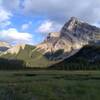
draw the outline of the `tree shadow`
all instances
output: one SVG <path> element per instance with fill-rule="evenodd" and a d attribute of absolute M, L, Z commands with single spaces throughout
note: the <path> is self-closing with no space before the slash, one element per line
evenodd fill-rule
<path fill-rule="evenodd" d="M 0 70 L 13 70 L 26 69 L 27 68 L 26 63 L 22 60 L 18 60 L 10 59 L 0 58 Z"/>

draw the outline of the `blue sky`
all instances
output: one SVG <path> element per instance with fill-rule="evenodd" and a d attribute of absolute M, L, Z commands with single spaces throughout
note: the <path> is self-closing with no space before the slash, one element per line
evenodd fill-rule
<path fill-rule="evenodd" d="M 16 14 L 12 17 L 11 21 L 12 23 L 13 24 L 9 26 L 12 27 L 14 27 L 16 29 L 20 32 L 26 32 L 32 35 L 32 41 L 30 43 L 32 42 L 33 44 L 37 44 L 41 42 L 42 40 L 43 42 L 44 36 L 45 38 L 44 34 L 40 34 L 42 33 L 36 31 L 36 30 L 42 22 L 44 19 L 42 16 L 38 16 L 32 17 L 34 16 L 30 16 L 20 15 L 22 14 L 18 15 L 20 14 Z"/>
<path fill-rule="evenodd" d="M 61 28 L 68 19 L 73 16 L 77 17 L 82 20 L 94 25 L 99 26 L 100 26 L 100 1 L 98 0 L 75 0 L 74 4 L 73 1 L 74 0 L 0 0 L 0 41 L 3 41 L 8 42 L 12 44 L 21 43 L 33 44 L 34 45 L 39 43 L 42 42 L 49 32 L 59 32 Z"/>

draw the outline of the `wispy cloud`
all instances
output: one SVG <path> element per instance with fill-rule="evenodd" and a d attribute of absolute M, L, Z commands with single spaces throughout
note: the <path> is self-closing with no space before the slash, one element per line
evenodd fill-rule
<path fill-rule="evenodd" d="M 42 22 L 36 31 L 40 33 L 46 33 L 46 34 L 50 32 L 59 31 L 61 27 L 61 25 L 52 21 L 48 20 L 46 20 Z"/>
<path fill-rule="evenodd" d="M 2 7 L 0 5 L 0 28 L 5 28 L 7 26 L 11 25 L 11 21 L 10 20 L 13 15 L 10 11 L 8 11 Z"/>
<path fill-rule="evenodd" d="M 27 23 L 23 24 L 21 28 L 22 28 L 23 31 L 27 30 L 27 28 L 28 30 L 32 23 L 31 21 L 30 21 Z"/>

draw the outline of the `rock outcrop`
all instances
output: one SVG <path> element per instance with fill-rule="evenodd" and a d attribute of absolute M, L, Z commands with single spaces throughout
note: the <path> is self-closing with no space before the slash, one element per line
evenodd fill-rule
<path fill-rule="evenodd" d="M 99 39 L 96 38 L 100 36 L 100 29 L 94 26 L 87 24 L 89 23 L 82 22 L 78 19 L 74 17 L 73 17 L 66 23 L 64 24 L 66 25 L 64 25 L 59 33 L 55 32 L 56 33 L 49 33 L 49 34 L 44 42 L 38 45 L 37 44 L 37 48 L 38 50 L 43 52 L 44 54 L 49 53 L 53 54 L 59 50 L 63 50 L 64 52 L 57 57 L 53 59 L 60 59 L 62 60 L 71 56 L 78 52 L 83 46 L 88 44 L 91 43 L 96 43 Z"/>
<path fill-rule="evenodd" d="M 19 50 L 23 50 L 24 49 L 26 45 L 24 44 L 19 45 L 13 46 L 1 54 L 4 54 L 2 55 L 9 54 L 17 54 L 21 51 Z"/>
<path fill-rule="evenodd" d="M 86 43 L 93 42 L 97 42 L 100 38 L 99 39 L 100 35 L 100 28 L 98 28 L 94 26 L 90 25 L 87 23 L 79 21 L 77 18 L 73 17 L 68 21 L 70 22 L 67 22 L 61 30 L 61 36 L 68 36 L 69 33 L 70 35 L 75 37 L 78 41 L 82 41 L 83 44 L 83 42 Z"/>

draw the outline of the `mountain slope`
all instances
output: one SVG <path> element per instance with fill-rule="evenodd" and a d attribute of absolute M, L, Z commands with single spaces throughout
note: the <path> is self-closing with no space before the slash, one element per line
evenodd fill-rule
<path fill-rule="evenodd" d="M 87 61 L 89 60 L 88 57 L 85 61 L 85 55 L 87 56 L 90 51 L 91 52 L 94 54 L 95 50 L 96 47 L 94 45 L 92 49 L 92 47 L 86 48 L 83 46 L 89 45 L 93 45 L 91 44 L 97 45 L 97 43 L 99 47 L 100 39 L 100 28 L 90 25 L 87 23 L 83 22 L 78 19 L 74 17 L 72 17 L 62 28 L 60 32 L 53 32 L 48 34 L 47 38 L 43 42 L 36 46 L 32 46 L 24 44 L 20 45 L 11 46 L 7 45 L 9 44 L 3 43 L 0 45 L 8 48 L 7 49 L 1 52 L 0 55 L 1 66 L 6 63 L 5 67 L 6 66 L 12 66 L 15 64 L 16 67 L 18 65 L 33 68 L 48 68 L 49 66 L 53 66 L 59 68 L 65 68 L 66 70 L 66 60 L 67 58 L 69 62 L 68 64 L 71 69 L 73 67 L 75 63 L 76 67 L 73 69 L 76 69 L 78 65 L 79 67 L 86 65 L 85 66 L 89 65 L 88 66 L 92 65 Z M 89 51 L 87 54 L 88 48 L 89 50 Z M 58 65 L 58 64 L 62 66 L 61 67 L 59 66 Z M 83 54 L 82 49 L 84 52 L 84 54 Z M 81 56 L 78 55 L 82 54 Z M 91 53 L 90 57 L 92 55 Z M 93 59 L 95 59 L 94 56 Z M 77 60 L 77 59 L 78 59 L 78 63 Z M 81 63 L 82 60 L 82 65 Z M 85 50 L 83 49 L 85 48 Z M 74 56 L 75 54 L 75 58 Z M 4 63 L 3 61 L 4 59 Z M 81 66 L 79 66 L 80 64 Z M 76 54 L 77 53 L 79 54 Z M 99 56 L 99 53 L 98 54 Z M 98 59 L 99 61 L 99 58 Z M 70 60 L 71 59 L 73 60 Z M 72 61 L 74 62 L 71 62 Z M 97 63 L 98 65 L 98 62 Z"/>
<path fill-rule="evenodd" d="M 17 61 L 22 61 L 24 65 L 22 65 L 28 67 L 32 68 L 30 67 L 37 68 L 44 68 L 48 66 L 49 66 L 54 63 L 54 61 L 50 61 L 40 52 L 36 50 L 34 46 L 29 45 L 25 45 L 24 48 L 20 48 L 19 52 L 15 53 L 17 52 L 14 53 L 14 51 L 13 52 L 12 54 L 12 50 L 14 50 L 15 50 L 15 48 L 16 46 L 12 48 L 9 48 L 11 49 L 3 53 L 2 54 L 0 57 L 2 59 L 8 60 L 10 63 L 14 61 L 12 60 Z M 17 47 L 17 51 L 19 49 L 18 45 Z"/>
<path fill-rule="evenodd" d="M 68 59 L 66 59 L 63 61 L 59 63 L 55 64 L 50 67 L 52 69 L 57 69 L 72 70 L 89 70 L 100 69 L 100 44 L 99 46 L 97 45 L 88 45 L 84 47 L 78 52 L 78 53 Z"/>

